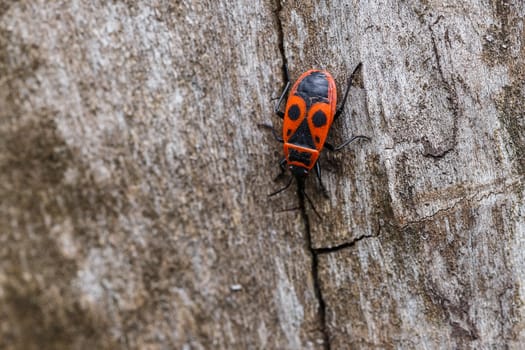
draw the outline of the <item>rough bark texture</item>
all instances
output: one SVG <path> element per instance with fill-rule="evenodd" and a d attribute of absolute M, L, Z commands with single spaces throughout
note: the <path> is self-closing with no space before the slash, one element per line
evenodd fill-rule
<path fill-rule="evenodd" d="M 524 187 L 525 7 L 522 1 L 401 1 L 379 2 L 335 1 L 51 1 L 0 1 L 0 348 L 12 349 L 220 349 L 517 348 L 525 341 L 525 191 Z M 370 142 L 360 141 L 340 152 L 320 157 L 331 199 L 322 197 L 312 176 L 306 187 L 323 219 L 317 219 L 308 205 L 300 211 L 281 211 L 300 205 L 293 189 L 269 200 L 265 195 L 285 183 L 270 181 L 277 173 L 282 147 L 257 123 L 281 123 L 271 110 L 283 83 L 282 63 L 287 62 L 292 78 L 313 67 L 330 69 L 342 91 L 355 65 L 364 63 L 355 87 L 351 90 L 345 115 L 335 123 L 330 137 L 336 143 L 356 133 L 372 137 Z"/>

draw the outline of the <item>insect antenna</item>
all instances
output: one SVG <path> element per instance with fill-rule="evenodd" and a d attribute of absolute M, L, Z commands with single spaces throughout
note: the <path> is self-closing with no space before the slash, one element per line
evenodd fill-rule
<path fill-rule="evenodd" d="M 304 199 L 305 197 L 312 208 L 314 212 L 318 217 L 318 218 L 322 220 L 322 218 L 318 212 L 317 211 L 313 203 L 310 198 L 306 193 L 305 191 L 305 187 L 304 178 L 299 178 L 297 179 L 298 187 L 298 194 L 300 202 L 301 208 L 304 208 Z"/>
<path fill-rule="evenodd" d="M 322 218 L 318 212 L 317 211 L 313 203 L 309 197 L 304 190 L 305 189 L 301 189 L 301 191 L 302 193 L 309 203 L 314 212 L 317 216 L 318 218 L 322 220 Z"/>
<path fill-rule="evenodd" d="M 280 193 L 288 188 L 291 184 L 293 180 L 293 176 L 292 178 L 291 176 L 287 184 L 282 188 L 268 195 L 270 197 L 271 197 L 279 193 Z"/>

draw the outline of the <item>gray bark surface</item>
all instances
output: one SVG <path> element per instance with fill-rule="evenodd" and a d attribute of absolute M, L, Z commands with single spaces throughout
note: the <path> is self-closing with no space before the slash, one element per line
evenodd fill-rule
<path fill-rule="evenodd" d="M 525 216 L 524 191 L 525 5 L 520 1 L 459 2 L 415 1 L 364 2 L 348 1 L 113 1 L 28 1 L 0 1 L 0 348 L 11 349 L 501 349 L 518 349 L 525 340 Z M 357 141 L 338 153 L 324 152 L 320 160 L 330 199 L 320 193 L 313 173 L 305 188 L 323 219 L 317 218 L 308 203 L 301 206 L 294 188 L 268 199 L 267 194 L 287 183 L 285 179 L 274 181 L 283 149 L 259 123 L 282 124 L 273 113 L 274 99 L 283 87 L 282 63 L 287 62 L 292 80 L 311 67 L 329 70 L 336 80 L 340 97 L 356 64 L 364 63 L 349 96 L 344 115 L 334 123 L 329 137 L 335 145 L 354 135 L 368 135 L 371 141 Z"/>

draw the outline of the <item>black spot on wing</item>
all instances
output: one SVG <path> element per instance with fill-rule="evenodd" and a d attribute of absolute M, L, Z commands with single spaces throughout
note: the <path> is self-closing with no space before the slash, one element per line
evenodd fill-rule
<path fill-rule="evenodd" d="M 288 116 L 292 121 L 296 121 L 300 116 L 300 111 L 299 107 L 295 104 L 288 109 Z"/>
<path fill-rule="evenodd" d="M 292 135 L 288 141 L 289 143 L 309 148 L 315 149 L 314 141 L 309 128 L 307 119 L 305 118 L 300 124 L 293 135 Z"/>
<path fill-rule="evenodd" d="M 321 127 L 327 124 L 327 119 L 325 114 L 323 111 L 319 110 L 313 115 L 312 120 L 315 127 Z"/>
<path fill-rule="evenodd" d="M 290 136 L 292 132 L 292 129 L 287 129 L 287 136 Z"/>

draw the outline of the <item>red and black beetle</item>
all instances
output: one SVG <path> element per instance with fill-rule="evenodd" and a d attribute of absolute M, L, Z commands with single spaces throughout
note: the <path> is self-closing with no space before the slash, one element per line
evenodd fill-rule
<path fill-rule="evenodd" d="M 325 195 L 326 191 L 321 179 L 321 169 L 318 159 L 320 153 L 324 147 L 333 151 L 339 150 L 359 138 L 370 139 L 365 136 L 355 136 L 335 147 L 326 141 L 331 125 L 342 114 L 354 76 L 361 66 L 360 62 L 350 77 L 341 105 L 337 109 L 337 92 L 335 82 L 330 73 L 324 70 L 308 70 L 300 76 L 290 89 L 290 83 L 287 69 L 285 65 L 286 84 L 274 110 L 277 115 L 283 119 L 283 127 L 282 138 L 278 136 L 272 126 L 263 125 L 272 129 L 275 137 L 278 141 L 284 144 L 284 158 L 280 161 L 281 175 L 288 168 L 293 175 L 284 187 L 270 194 L 270 196 L 276 195 L 289 187 L 293 179 L 296 178 L 299 188 L 299 193 L 305 195 L 315 212 L 319 215 L 309 198 L 304 191 L 304 183 L 307 175 L 314 168 L 322 190 Z M 289 89 L 290 90 L 284 113 L 279 109 Z"/>

